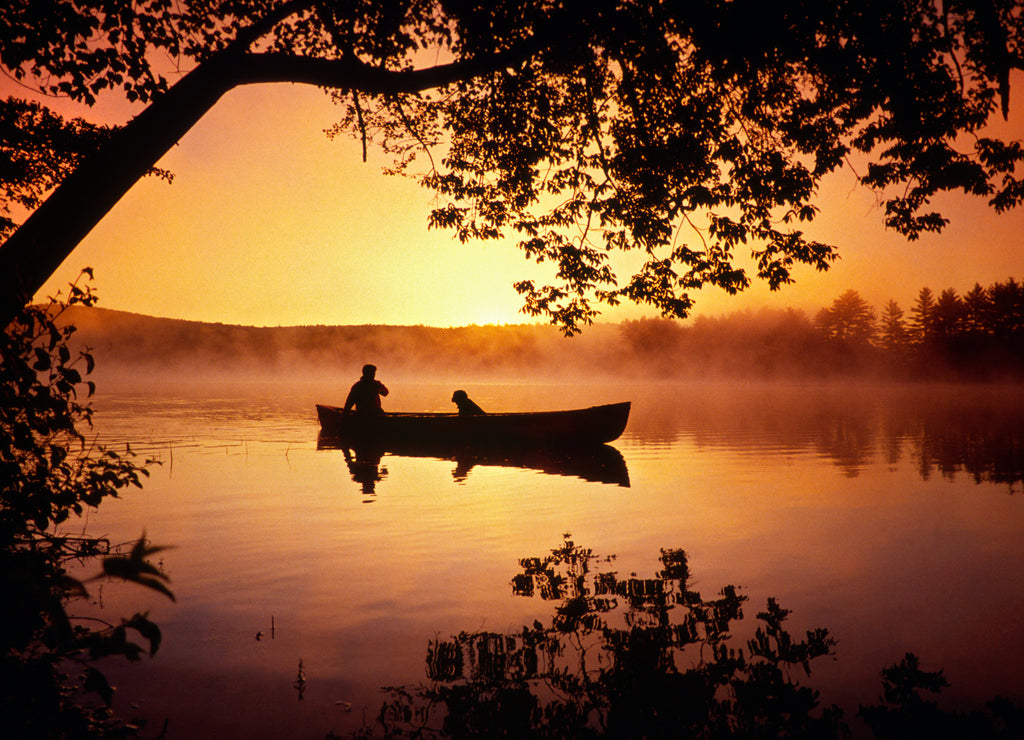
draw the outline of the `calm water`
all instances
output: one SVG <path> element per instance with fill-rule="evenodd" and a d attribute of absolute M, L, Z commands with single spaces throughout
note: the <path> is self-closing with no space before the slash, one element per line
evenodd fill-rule
<path fill-rule="evenodd" d="M 484 409 L 560 408 L 629 399 L 635 405 L 626 433 L 596 460 L 452 460 L 388 456 L 368 470 L 337 449 L 318 449 L 314 402 L 340 402 L 344 391 L 336 386 L 232 387 L 225 384 L 147 392 L 110 392 L 95 399 L 96 430 L 105 441 L 159 460 L 145 486 L 89 514 L 88 530 L 123 542 L 141 534 L 176 547 L 161 555 L 177 604 L 134 587 L 107 584 L 95 592 L 108 618 L 148 609 L 165 633 L 157 658 L 128 667 L 110 664 L 122 711 L 147 717 L 154 734 L 166 723 L 168 737 L 322 737 L 328 732 L 344 733 L 377 716 L 382 686 L 423 682 L 428 641 L 474 630 L 511 632 L 551 614 L 551 604 L 511 593 L 519 559 L 548 554 L 569 532 L 576 543 L 615 558 L 615 571 L 652 577 L 662 547 L 686 550 L 694 589 L 709 599 L 730 584 L 749 597 L 746 623 L 773 597 L 791 611 L 790 633 L 826 626 L 837 640 L 836 657 L 818 659 L 807 682 L 850 713 L 881 694 L 880 671 L 913 650 L 929 670 L 943 669 L 952 686 L 944 695 L 957 706 L 979 705 L 998 693 L 1024 703 L 1020 661 L 1024 646 L 1024 391 L 1007 389 L 875 388 L 869 386 L 669 385 L 466 386 Z M 392 386 L 387 408 L 447 410 L 452 386 Z"/>

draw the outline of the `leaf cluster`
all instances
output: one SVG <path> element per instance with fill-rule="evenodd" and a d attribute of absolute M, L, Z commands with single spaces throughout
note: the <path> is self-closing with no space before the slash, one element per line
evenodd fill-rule
<path fill-rule="evenodd" d="M 36 84 L 44 92 L 91 104 L 103 90 L 121 89 L 129 100 L 147 101 L 167 88 L 167 80 L 154 66 L 161 54 L 175 60 L 182 51 L 182 14 L 172 0 L 149 0 L 139 3 L 113 3 L 102 0 L 11 0 L 0 9 L 0 54 L 6 70 L 17 80 Z"/>
<path fill-rule="evenodd" d="M 111 129 L 91 124 L 82 119 L 67 120 L 38 104 L 8 97 L 0 106 L 0 209 L 0 237 L 5 237 L 15 229 L 15 209 L 30 211 L 38 206 L 43 195 L 61 182 L 79 163 L 83 157 L 96 151 L 102 143 L 108 139 Z"/>
<path fill-rule="evenodd" d="M 984 198 L 998 212 L 1017 206 L 1024 195 L 1024 146 L 985 133 L 991 118 L 1008 112 L 1010 72 L 1024 68 L 1024 15 L 1017 0 L 917 0 L 809 1 L 699 0 L 684 3 L 608 0 L 410 0 L 331 3 L 320 0 L 199 0 L 184 5 L 167 0 L 118 5 L 98 0 L 17 0 L 0 10 L 0 57 L 9 74 L 46 92 L 90 103 L 107 88 L 144 103 L 157 99 L 172 72 L 206 69 L 225 88 L 263 79 L 328 85 L 343 108 L 339 124 L 330 130 L 380 144 L 396 172 L 410 173 L 437 196 L 429 226 L 450 229 L 462 240 L 513 238 L 528 258 L 549 266 L 550 280 L 516 282 L 527 313 L 548 318 L 570 335 L 595 319 L 601 306 L 627 301 L 650 305 L 669 317 L 685 317 L 693 306 L 693 291 L 711 285 L 733 294 L 762 279 L 774 290 L 792 282 L 798 268 L 828 269 L 839 246 L 819 241 L 805 231 L 819 212 L 817 193 L 822 180 L 843 166 L 854 167 L 862 184 L 877 191 L 887 225 L 912 240 L 947 224 L 931 201 L 949 191 Z"/>
<path fill-rule="evenodd" d="M 754 275 L 776 289 L 791 281 L 799 264 L 825 270 L 836 257 L 836 246 L 811 239 L 802 229 L 818 212 L 815 196 L 820 181 L 845 163 L 869 162 L 860 182 L 880 192 L 888 225 L 911 239 L 945 225 L 943 216 L 927 210 L 933 195 L 950 190 L 986 197 L 998 211 L 1017 205 L 1024 191 L 1018 172 L 1024 156 L 1020 145 L 978 135 L 1007 94 L 1008 69 L 1020 67 L 1021 14 L 1013 2 L 936 4 L 922 1 L 843 3 L 624 3 L 601 0 L 596 2 L 460 4 L 448 10 L 454 29 L 450 53 L 459 58 L 528 47 L 521 62 L 423 94 L 378 97 L 349 108 L 342 125 L 383 141 L 386 151 L 408 158 L 436 147 L 419 177 L 439 198 L 430 225 L 453 230 L 461 240 L 515 237 L 527 257 L 553 265 L 552 284 L 519 283 L 527 313 L 546 316 L 571 334 L 598 315 L 595 304 L 626 300 L 654 305 L 666 316 L 685 317 L 692 305 L 691 291 L 710 284 L 731 293 L 745 289 Z M 635 251 L 640 267 L 622 282 L 611 255 Z"/>
<path fill-rule="evenodd" d="M 127 487 L 140 486 L 148 471 L 134 462 L 130 450 L 123 454 L 105 448 L 86 436 L 93 412 L 87 402 L 95 387 L 86 378 L 95 365 L 89 351 L 71 350 L 72 325 L 59 326 L 57 320 L 69 305 L 90 305 L 96 300 L 89 286 L 71 285 L 67 301 L 25 307 L 0 336 L 0 590 L 6 607 L 0 611 L 0 735 L 7 737 L 54 737 L 128 734 L 132 728 L 114 718 L 108 709 L 113 691 L 93 662 L 113 654 L 137 661 L 144 649 L 128 637 L 134 632 L 149 644 L 148 652 L 153 655 L 160 645 L 160 629 L 142 613 L 113 626 L 80 620 L 67 610 L 72 600 L 88 596 L 85 582 L 73 576 L 71 568 L 103 557 L 103 574 L 142 584 L 174 598 L 163 582 L 167 578 L 146 559 L 159 550 L 142 539 L 127 557 L 113 555 L 106 539 L 65 533 L 64 524 Z M 87 699 L 88 695 L 99 696 L 100 704 Z"/>

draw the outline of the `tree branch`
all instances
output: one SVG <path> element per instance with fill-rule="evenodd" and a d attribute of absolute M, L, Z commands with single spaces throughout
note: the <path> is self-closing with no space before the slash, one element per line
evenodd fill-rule
<path fill-rule="evenodd" d="M 373 67 L 354 59 L 320 59 L 273 53 L 240 53 L 230 47 L 199 65 L 120 130 L 116 132 L 106 144 L 71 173 L 0 248 L 0 326 L 6 326 L 19 308 L 27 302 L 104 216 L 226 92 L 240 85 L 279 82 L 289 82 L 363 91 L 370 94 L 394 94 L 415 92 L 482 75 L 522 62 L 535 49 L 532 45 L 482 58 L 419 69 L 396 71 Z"/>
<path fill-rule="evenodd" d="M 236 85 L 286 82 L 346 89 L 357 89 L 362 93 L 386 95 L 417 92 L 489 74 L 504 68 L 521 64 L 538 48 L 533 44 L 521 46 L 506 52 L 498 52 L 488 56 L 424 68 L 397 71 L 372 66 L 352 57 L 325 59 L 275 53 L 252 53 L 239 56 L 234 72 Z"/>

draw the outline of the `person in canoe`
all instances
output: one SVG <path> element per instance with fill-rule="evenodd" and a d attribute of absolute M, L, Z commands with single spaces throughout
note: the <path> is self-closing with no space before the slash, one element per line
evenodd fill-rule
<path fill-rule="evenodd" d="M 381 401 L 381 396 L 387 396 L 389 392 L 385 385 L 375 378 L 377 367 L 371 364 L 363 366 L 361 378 L 352 386 L 345 403 L 343 413 L 347 415 L 354 409 L 357 415 L 374 415 L 383 413 Z"/>
<path fill-rule="evenodd" d="M 459 415 L 484 415 L 485 413 L 482 408 L 470 399 L 464 390 L 455 390 L 451 401 L 457 405 Z"/>

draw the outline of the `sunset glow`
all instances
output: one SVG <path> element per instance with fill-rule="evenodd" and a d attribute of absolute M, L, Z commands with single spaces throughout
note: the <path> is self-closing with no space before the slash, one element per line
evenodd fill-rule
<path fill-rule="evenodd" d="M 7 607 L 0 629 L 0 737 L 335 738 L 594 737 L 1016 737 L 1024 719 L 1024 630 L 1024 337 L 1024 0 L 981 3 L 390 2 L 16 0 L 0 14 L 0 309 L 0 591 Z"/>
<path fill-rule="evenodd" d="M 524 278 L 544 278 L 548 271 L 523 258 L 512 241 L 461 244 L 448 233 L 426 229 L 432 195 L 411 180 L 382 175 L 383 157 L 371 150 L 368 163 L 362 163 L 359 141 L 327 139 L 323 131 L 336 121 L 337 111 L 320 89 L 296 85 L 265 85 L 238 89 L 228 94 L 160 163 L 176 175 L 173 185 L 150 177 L 137 184 L 50 279 L 39 297 L 59 291 L 86 266 L 95 268 L 97 289 L 104 307 L 160 316 L 251 325 L 362 324 L 420 324 L 441 326 L 528 322 L 511 283 Z M 943 234 L 911 243 L 885 228 L 873 194 L 856 186 L 848 170 L 827 181 L 820 195 L 821 214 L 806 230 L 815 238 L 840 244 L 840 260 L 824 275 L 804 266 L 794 271 L 795 283 L 774 294 L 757 282 L 747 293 L 731 297 L 714 288 L 697 295 L 696 315 L 716 315 L 763 306 L 800 308 L 812 313 L 852 287 L 878 308 L 891 298 L 908 309 L 920 288 L 968 290 L 974 285 L 1024 277 L 1021 241 L 1024 212 L 996 215 L 982 200 L 960 197 L 936 204 L 952 221 Z M 1024 117 L 1018 107 L 1001 127 L 1024 139 Z M 605 309 L 602 319 L 612 321 L 644 314 L 642 308 Z"/>

